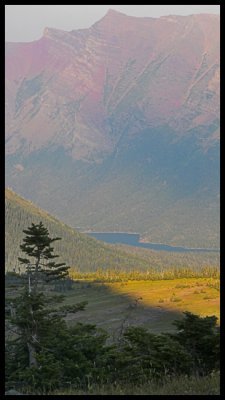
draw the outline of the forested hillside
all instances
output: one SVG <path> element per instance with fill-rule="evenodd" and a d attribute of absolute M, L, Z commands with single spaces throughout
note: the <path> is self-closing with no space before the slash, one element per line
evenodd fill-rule
<path fill-rule="evenodd" d="M 180 267 L 186 267 L 197 268 L 203 266 L 219 266 L 219 253 L 199 253 L 177 254 L 165 252 L 157 252 L 126 246 L 118 246 L 108 245 L 98 241 L 78 232 L 55 218 L 32 203 L 24 199 L 11 190 L 6 189 L 5 194 L 5 199 L 6 203 L 5 207 L 6 243 L 5 250 L 6 270 L 12 270 L 15 266 L 19 267 L 17 259 L 20 254 L 20 246 L 23 236 L 23 230 L 33 223 L 37 223 L 41 220 L 48 229 L 51 236 L 58 236 L 63 239 L 55 244 L 56 253 L 61 254 L 61 259 L 67 263 L 74 269 L 82 271 L 95 271 L 99 269 L 139 270 L 146 270 L 151 268 Z"/>
<path fill-rule="evenodd" d="M 85 271 L 94 270 L 101 268 L 136 268 L 137 264 L 143 267 L 148 267 L 149 262 L 135 256 L 130 256 L 120 250 L 116 250 L 95 240 L 77 232 L 65 224 L 64 224 L 46 212 L 37 207 L 32 203 L 24 199 L 7 188 L 5 194 L 6 204 L 5 208 L 6 240 L 6 270 L 12 270 L 15 266 L 19 266 L 17 259 L 20 253 L 19 245 L 22 243 L 23 234 L 23 230 L 33 223 L 37 223 L 42 221 L 49 231 L 51 236 L 58 236 L 63 239 L 55 244 L 56 253 L 59 253 L 64 261 L 76 269 Z"/>

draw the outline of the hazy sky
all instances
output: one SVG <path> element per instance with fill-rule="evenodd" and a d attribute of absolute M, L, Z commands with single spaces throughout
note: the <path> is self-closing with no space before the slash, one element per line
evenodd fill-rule
<path fill-rule="evenodd" d="M 57 28 L 69 31 L 75 29 L 85 28 L 89 27 L 104 16 L 109 8 L 120 11 L 128 15 L 134 16 L 157 17 L 165 15 L 187 15 L 199 13 L 220 13 L 220 5 L 5 5 L 5 19 L 6 41 L 31 41 L 39 39 L 42 35 L 44 27 Z"/>

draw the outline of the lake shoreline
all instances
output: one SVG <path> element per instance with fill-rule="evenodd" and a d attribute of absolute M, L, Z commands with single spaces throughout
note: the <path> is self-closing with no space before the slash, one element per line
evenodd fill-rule
<path fill-rule="evenodd" d="M 194 248 L 181 246 L 177 245 L 173 246 L 168 244 L 148 242 L 141 239 L 141 234 L 136 232 L 137 233 L 131 232 L 109 232 L 95 231 L 87 230 L 89 231 L 84 231 L 80 232 L 101 241 L 112 244 L 123 244 L 130 245 L 136 247 L 148 248 L 154 250 L 158 251 L 191 252 L 220 252 L 220 249 L 216 248 Z"/>

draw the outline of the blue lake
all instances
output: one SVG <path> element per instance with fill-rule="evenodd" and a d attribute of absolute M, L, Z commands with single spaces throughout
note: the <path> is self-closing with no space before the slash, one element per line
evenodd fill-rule
<path fill-rule="evenodd" d="M 219 249 L 203 249 L 197 248 L 193 249 L 193 248 L 178 247 L 161 244 L 151 243 L 144 243 L 140 242 L 140 234 L 125 233 L 95 232 L 83 232 L 86 234 L 97 239 L 98 240 L 113 244 L 124 244 L 132 246 L 140 247 L 159 251 L 182 252 L 219 252 Z"/>

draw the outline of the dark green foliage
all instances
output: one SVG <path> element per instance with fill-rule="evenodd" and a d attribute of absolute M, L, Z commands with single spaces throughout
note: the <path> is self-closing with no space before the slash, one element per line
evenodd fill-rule
<path fill-rule="evenodd" d="M 116 380 L 125 383 L 129 381 L 135 384 L 141 384 L 149 380 L 162 379 L 163 376 L 176 376 L 190 373 L 192 363 L 192 359 L 184 348 L 165 335 L 156 335 L 149 332 L 144 328 L 140 327 L 130 327 L 125 331 L 123 338 L 123 345 L 119 349 L 116 360 L 116 371 L 120 370 L 122 372 Z"/>
<path fill-rule="evenodd" d="M 195 368 L 199 374 L 203 375 L 212 371 L 216 368 L 219 368 L 220 337 L 219 328 L 216 324 L 217 320 L 217 316 L 208 316 L 204 318 L 198 316 L 186 311 L 184 314 L 185 318 L 180 321 L 175 321 L 174 324 L 177 328 L 178 332 L 170 337 L 179 342 L 180 345 L 184 347 L 191 356 L 194 361 Z"/>
<path fill-rule="evenodd" d="M 55 333 L 61 330 L 66 323 L 56 315 L 52 315 L 46 307 L 48 303 L 48 299 L 43 293 L 34 291 L 29 293 L 28 288 L 25 288 L 20 296 L 10 303 L 13 305 L 13 313 L 7 322 L 7 330 L 13 333 L 6 342 L 6 364 L 8 367 L 8 377 L 9 381 L 17 380 L 26 384 L 28 379 L 27 372 L 34 367 L 31 358 L 34 357 L 34 364 L 38 367 L 36 356 L 55 334 Z M 19 363 L 14 363 L 16 359 Z"/>
<path fill-rule="evenodd" d="M 143 327 L 129 327 L 124 333 L 121 339 L 116 358 L 114 358 L 115 366 L 115 371 L 120 371 L 119 377 L 114 373 L 114 380 L 122 382 L 143 383 L 149 380 L 156 379 L 160 380 L 164 377 L 170 377 L 182 375 L 199 375 L 204 376 L 214 371 L 219 369 L 219 361 L 220 341 L 219 329 L 216 325 L 217 318 L 215 316 L 207 317 L 200 317 L 189 312 L 184 312 L 185 318 L 180 321 L 175 321 L 174 324 L 177 328 L 178 332 L 174 334 L 153 334 Z"/>
<path fill-rule="evenodd" d="M 25 264 L 27 274 L 31 277 L 33 277 L 35 291 L 37 286 L 38 280 L 40 277 L 43 280 L 50 281 L 54 279 L 61 279 L 67 276 L 69 267 L 64 265 L 66 263 L 56 263 L 52 260 L 59 256 L 53 254 L 53 247 L 50 245 L 55 241 L 62 239 L 58 237 L 54 238 L 50 238 L 48 230 L 44 226 L 42 222 L 38 224 L 31 223 L 32 225 L 23 231 L 27 236 L 23 239 L 23 243 L 20 247 L 23 252 L 32 259 L 23 258 L 19 257 L 18 259 L 21 264 Z"/>
<path fill-rule="evenodd" d="M 47 324 L 47 329 L 42 329 L 35 348 L 36 354 L 37 365 L 29 366 L 29 359 L 25 341 L 22 348 L 21 341 L 7 346 L 7 354 L 6 358 L 7 370 L 7 388 L 15 382 L 23 387 L 31 387 L 35 390 L 47 391 L 54 388 L 65 387 L 70 383 L 79 387 L 86 387 L 90 382 L 98 382 L 102 375 L 106 379 L 105 373 L 103 367 L 103 362 L 107 356 L 107 349 L 105 342 L 107 336 L 105 332 L 97 332 L 95 326 L 78 324 L 74 327 L 70 329 L 66 327 L 65 322 L 57 318 L 50 317 L 46 320 Z M 15 359 L 20 359 L 19 363 L 16 364 Z M 12 357 L 12 349 L 14 351 Z"/>
<path fill-rule="evenodd" d="M 184 348 L 166 335 L 158 335 L 148 332 L 147 329 L 140 327 L 129 327 L 124 334 L 124 342 L 122 354 L 120 358 L 121 366 L 124 371 L 123 376 L 124 380 L 130 379 L 134 382 L 142 382 L 147 379 L 160 378 L 165 375 L 168 376 L 184 374 L 189 374 L 193 363 L 191 357 Z"/>
<path fill-rule="evenodd" d="M 59 256 L 53 254 L 53 248 L 50 244 L 60 238 L 50 239 L 48 231 L 41 222 L 38 224 L 34 224 L 23 231 L 26 235 L 21 246 L 21 250 L 31 258 L 27 259 L 19 257 L 20 262 L 26 266 L 26 270 L 19 280 L 24 277 L 23 285 L 25 285 L 20 295 L 15 298 L 10 299 L 7 312 L 8 319 L 7 324 L 7 333 L 11 332 L 6 341 L 6 358 L 7 366 L 6 368 L 7 380 L 10 384 L 17 382 L 24 385 L 31 384 L 36 388 L 39 384 L 39 375 L 42 380 L 42 367 L 41 363 L 47 358 L 48 362 L 44 362 L 45 368 L 43 368 L 44 373 L 42 385 L 46 385 L 46 374 L 51 372 L 52 377 L 49 388 L 58 381 L 57 370 L 57 361 L 53 356 L 55 349 L 51 348 L 51 344 L 54 343 L 57 331 L 57 340 L 60 340 L 60 335 L 65 333 L 66 327 L 66 322 L 61 318 L 69 312 L 74 313 L 84 308 L 86 304 L 85 302 L 71 306 L 64 306 L 53 309 L 49 308 L 50 303 L 59 303 L 63 300 L 63 296 L 48 296 L 41 291 L 39 283 L 41 282 L 41 288 L 47 291 L 52 280 L 65 278 L 68 274 L 68 267 L 63 263 L 57 264 L 51 260 Z M 46 276 L 48 285 L 46 286 Z M 51 369 L 51 359 L 53 361 Z"/>
<path fill-rule="evenodd" d="M 63 375 L 63 381 L 67 382 L 71 382 L 80 386 L 86 387 L 91 382 L 97 382 L 104 371 L 102 362 L 107 356 L 107 350 L 106 341 L 107 335 L 105 332 L 97 331 L 95 325 L 83 324 L 78 324 L 72 328 L 68 329 L 67 334 L 60 346 L 57 338 L 54 349 L 57 349 L 57 357 L 63 367 L 62 373 Z"/>
<path fill-rule="evenodd" d="M 185 313 L 185 318 L 181 321 L 175 323 L 179 330 L 175 335 L 165 334 L 155 335 L 141 327 L 128 327 L 118 342 L 107 346 L 107 336 L 105 332 L 97 329 L 94 325 L 78 324 L 70 328 L 58 317 L 54 318 L 45 314 L 39 310 L 41 324 L 39 336 L 39 341 L 36 346 L 38 364 L 29 368 L 25 342 L 13 342 L 14 350 L 13 357 L 11 348 L 7 355 L 7 373 L 8 383 L 7 388 L 12 387 L 9 382 L 15 382 L 23 387 L 31 387 L 35 390 L 44 393 L 57 388 L 65 389 L 69 386 L 79 388 L 89 388 L 93 385 L 113 384 L 111 385 L 124 384 L 139 385 L 147 382 L 183 376 L 189 376 L 199 374 L 199 363 L 203 360 L 201 368 L 201 375 L 205 376 L 210 372 L 218 369 L 218 342 L 214 335 L 219 339 L 219 330 L 214 331 L 215 317 L 201 318 L 190 313 Z M 191 347 L 191 339 L 195 330 L 195 340 L 192 347 L 198 348 L 197 352 L 190 351 Z M 206 335 L 202 338 L 202 330 L 195 327 L 204 325 L 207 331 Z M 207 353 L 211 363 L 206 363 Z M 188 341 L 184 338 L 190 337 Z M 199 345 L 203 342 L 204 346 Z"/>

